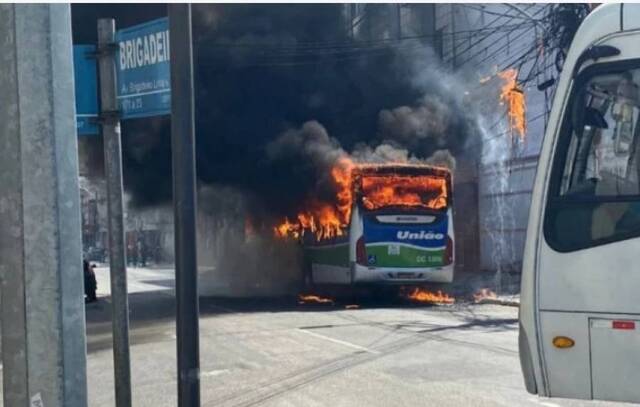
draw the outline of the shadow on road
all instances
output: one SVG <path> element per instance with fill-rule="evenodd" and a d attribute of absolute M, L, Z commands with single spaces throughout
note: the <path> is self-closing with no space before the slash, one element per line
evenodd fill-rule
<path fill-rule="evenodd" d="M 358 309 L 427 309 L 441 306 L 430 304 L 417 304 L 396 295 L 377 296 L 373 295 L 361 295 L 356 297 L 337 298 L 335 302 L 319 304 L 318 303 L 300 304 L 297 296 L 288 296 L 273 298 L 236 298 L 200 297 L 200 317 L 204 318 L 223 314 L 295 312 L 334 312 Z M 161 340 L 175 340 L 175 320 L 176 304 L 173 290 L 154 290 L 129 294 L 131 345 Z M 111 296 L 100 297 L 99 302 L 87 305 L 86 312 L 88 343 L 88 351 L 92 352 L 111 348 Z M 463 302 L 453 305 L 443 305 L 442 309 L 455 313 L 459 312 L 466 322 L 463 326 L 458 326 L 457 329 L 472 328 L 478 326 L 508 329 L 505 325 L 514 324 L 518 320 L 510 319 L 485 319 L 474 313 L 473 306 L 468 303 Z M 174 281 L 153 281 L 155 285 L 171 287 Z M 412 326 L 416 331 L 421 332 L 418 326 Z"/>

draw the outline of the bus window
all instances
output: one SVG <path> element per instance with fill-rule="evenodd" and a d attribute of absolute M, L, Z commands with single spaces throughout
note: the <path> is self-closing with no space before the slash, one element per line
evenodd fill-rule
<path fill-rule="evenodd" d="M 444 210 L 448 206 L 447 178 L 427 175 L 402 175 L 387 174 L 383 175 L 363 175 L 361 179 L 361 203 L 368 210 L 373 210 L 390 207 L 409 207 L 419 209 Z"/>
<path fill-rule="evenodd" d="M 545 224 L 545 234 L 550 245 L 558 251 L 571 251 L 624 239 L 640 235 L 640 154 L 638 121 L 640 112 L 640 98 L 638 84 L 640 80 L 640 69 L 616 73 L 597 74 L 585 79 L 578 79 L 574 96 L 573 111 L 568 112 L 559 143 L 558 154 L 553 170 L 559 182 L 551 185 L 550 197 Z"/>

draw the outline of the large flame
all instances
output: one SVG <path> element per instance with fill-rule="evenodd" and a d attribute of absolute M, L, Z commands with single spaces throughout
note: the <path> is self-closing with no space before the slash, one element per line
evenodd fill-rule
<path fill-rule="evenodd" d="M 444 174 L 447 170 L 427 166 L 394 164 L 357 164 L 343 156 L 330 171 L 336 192 L 335 202 L 329 203 L 312 200 L 306 204 L 306 209 L 297 214 L 293 219 L 287 218 L 280 224 L 274 227 L 274 232 L 277 237 L 290 237 L 296 239 L 301 237 L 306 233 L 312 233 L 317 241 L 344 235 L 350 220 L 352 208 L 357 194 L 366 210 L 373 210 L 391 206 L 399 206 L 440 210 L 448 205 L 448 180 Z M 405 167 L 422 167 L 428 171 L 442 172 L 442 175 L 427 175 L 423 172 L 409 175 L 394 172 Z"/>
<path fill-rule="evenodd" d="M 279 237 L 288 237 L 299 238 L 307 231 L 313 233 L 317 240 L 325 239 L 337 236 L 342 236 L 350 218 L 353 199 L 352 184 L 352 171 L 354 164 L 348 157 L 341 157 L 331 171 L 332 179 L 337 190 L 336 203 L 322 203 L 314 200 L 308 205 L 308 209 L 298 214 L 294 223 L 287 218 L 284 222 L 274 228 L 275 235 Z"/>
<path fill-rule="evenodd" d="M 522 89 L 517 83 L 518 70 L 514 69 L 509 69 L 497 74 L 504 82 L 501 89 L 500 100 L 502 104 L 506 104 L 510 130 L 514 135 L 518 136 L 521 141 L 524 141 L 526 134 L 526 102 L 524 93 Z"/>
<path fill-rule="evenodd" d="M 372 210 L 390 206 L 402 206 L 419 207 L 431 209 L 441 209 L 447 206 L 447 187 L 446 178 L 421 175 L 408 176 L 394 175 L 364 175 L 362 178 L 362 200 L 363 204 L 367 209 Z"/>

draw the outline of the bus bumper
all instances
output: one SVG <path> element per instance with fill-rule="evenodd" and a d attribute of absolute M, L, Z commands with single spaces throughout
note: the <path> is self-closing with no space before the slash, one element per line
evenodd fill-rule
<path fill-rule="evenodd" d="M 440 267 L 426 268 L 414 268 L 408 269 L 371 267 L 353 264 L 353 284 L 372 284 L 405 285 L 428 283 L 451 283 L 453 279 L 454 264 Z"/>

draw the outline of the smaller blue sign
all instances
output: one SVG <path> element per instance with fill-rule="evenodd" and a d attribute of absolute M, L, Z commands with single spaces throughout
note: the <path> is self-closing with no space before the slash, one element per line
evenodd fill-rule
<path fill-rule="evenodd" d="M 96 122 L 98 115 L 98 102 L 96 60 L 92 55 L 96 49 L 94 45 L 75 45 L 73 48 L 75 90 L 77 135 L 97 135 L 99 132 Z"/>
<path fill-rule="evenodd" d="M 117 74 L 117 93 L 122 119 L 139 118 L 159 115 L 170 114 L 171 110 L 170 53 L 168 18 L 163 18 L 118 31 L 116 37 L 118 48 L 116 56 Z"/>

